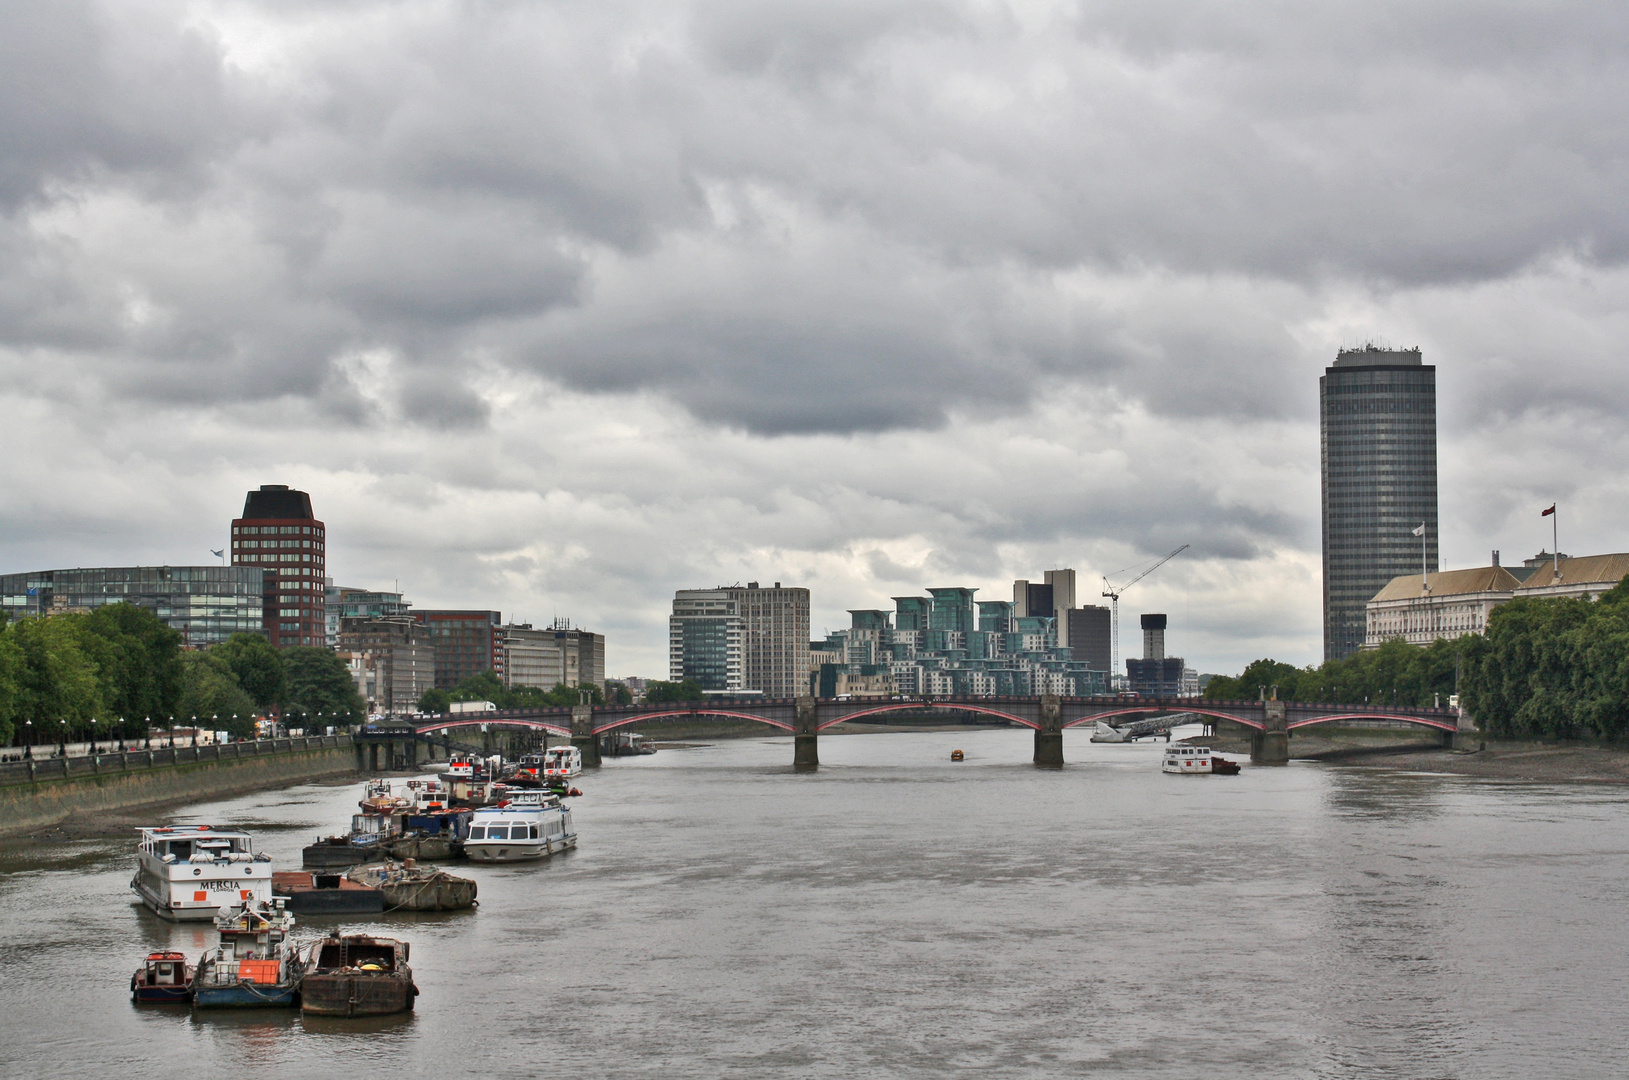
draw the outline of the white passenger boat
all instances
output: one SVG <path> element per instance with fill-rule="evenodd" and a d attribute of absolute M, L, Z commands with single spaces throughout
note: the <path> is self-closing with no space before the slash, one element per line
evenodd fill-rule
<path fill-rule="evenodd" d="M 560 781 L 580 775 L 583 771 L 581 750 L 574 746 L 561 746 L 547 747 L 544 755 L 543 774 L 545 781 Z"/>
<path fill-rule="evenodd" d="M 254 854 L 251 836 L 244 831 L 204 826 L 142 828 L 132 889 L 158 916 L 178 921 L 211 920 L 247 903 L 271 904 L 272 900 L 272 871 L 269 856 Z"/>
<path fill-rule="evenodd" d="M 1176 744 L 1166 748 L 1162 764 L 1162 772 L 1177 774 L 1211 774 L 1236 775 L 1241 771 L 1237 763 L 1219 756 L 1210 747 L 1194 745 Z"/>
<path fill-rule="evenodd" d="M 570 810 L 565 807 L 558 796 L 543 790 L 515 790 L 504 803 L 476 810 L 463 845 L 465 855 L 474 862 L 513 862 L 539 859 L 576 846 L 577 836 L 572 823 Z"/>

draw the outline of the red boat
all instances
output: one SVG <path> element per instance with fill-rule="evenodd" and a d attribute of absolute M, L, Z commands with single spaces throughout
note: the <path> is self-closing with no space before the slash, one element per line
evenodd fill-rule
<path fill-rule="evenodd" d="M 187 964 L 184 954 L 170 951 L 152 952 L 146 958 L 142 967 L 133 974 L 131 981 L 132 996 L 137 1003 L 187 1003 L 191 997 L 194 968 Z"/>

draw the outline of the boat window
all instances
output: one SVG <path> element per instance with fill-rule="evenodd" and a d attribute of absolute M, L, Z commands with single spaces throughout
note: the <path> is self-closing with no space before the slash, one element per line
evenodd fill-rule
<path fill-rule="evenodd" d="M 537 839 L 540 835 L 539 828 L 536 824 L 530 826 L 530 839 Z"/>
<path fill-rule="evenodd" d="M 487 838 L 492 839 L 508 839 L 509 835 L 509 831 L 507 827 L 501 826 L 493 826 L 488 828 L 487 833 Z"/>
<path fill-rule="evenodd" d="M 469 830 L 469 839 L 481 839 L 485 838 L 486 830 L 486 826 L 472 826 Z"/>

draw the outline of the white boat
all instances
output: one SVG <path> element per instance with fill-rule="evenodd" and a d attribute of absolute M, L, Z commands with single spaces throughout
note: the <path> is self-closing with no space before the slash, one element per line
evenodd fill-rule
<path fill-rule="evenodd" d="M 1173 745 L 1166 748 L 1161 770 L 1166 773 L 1187 774 L 1208 774 L 1213 771 L 1212 760 L 1214 756 L 1210 747 L 1186 745 Z"/>
<path fill-rule="evenodd" d="M 563 780 L 580 775 L 583 771 L 581 750 L 576 747 L 563 745 L 547 748 L 544 755 L 543 772 L 545 782 Z"/>
<path fill-rule="evenodd" d="M 142 828 L 132 889 L 160 917 L 181 921 L 212 920 L 248 903 L 272 904 L 272 870 L 269 856 L 254 854 L 251 836 L 244 831 L 206 826 Z"/>
<path fill-rule="evenodd" d="M 558 796 L 543 790 L 515 790 L 504 803 L 476 810 L 463 846 L 465 855 L 474 862 L 513 862 L 539 859 L 576 846 L 577 836 L 571 821 L 571 813 Z"/>

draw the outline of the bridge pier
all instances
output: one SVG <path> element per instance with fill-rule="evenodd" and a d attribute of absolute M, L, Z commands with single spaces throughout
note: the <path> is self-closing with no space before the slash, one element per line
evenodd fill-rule
<path fill-rule="evenodd" d="M 1283 765 L 1289 761 L 1287 717 L 1286 704 L 1280 701 L 1272 700 L 1263 702 L 1265 729 L 1252 732 L 1251 747 L 1252 764 Z"/>
<path fill-rule="evenodd" d="M 818 745 L 818 719 L 816 703 L 814 697 L 802 696 L 794 700 L 794 769 L 801 771 L 812 771 L 819 767 Z"/>
<path fill-rule="evenodd" d="M 594 708 L 590 705 L 572 706 L 571 727 L 571 744 L 580 751 L 584 768 L 598 768 L 601 764 L 598 737 L 594 734 L 593 727 Z"/>
<path fill-rule="evenodd" d="M 1039 713 L 1040 725 L 1034 732 L 1034 763 L 1038 766 L 1056 768 L 1064 765 L 1061 702 L 1057 695 L 1043 695 L 1040 700 Z"/>

